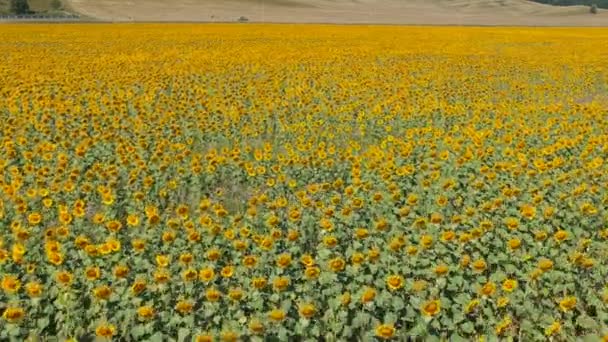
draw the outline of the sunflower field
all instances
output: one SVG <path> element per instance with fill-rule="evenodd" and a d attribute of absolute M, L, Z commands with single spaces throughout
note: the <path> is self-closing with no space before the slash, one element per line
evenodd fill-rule
<path fill-rule="evenodd" d="M 489 28 L 297 25 L 72 24 L 64 25 L 0 25 L 0 341 L 118 340 L 122 341 L 403 340 L 409 337 L 422 340 L 608 340 L 608 29 L 558 28 Z"/>

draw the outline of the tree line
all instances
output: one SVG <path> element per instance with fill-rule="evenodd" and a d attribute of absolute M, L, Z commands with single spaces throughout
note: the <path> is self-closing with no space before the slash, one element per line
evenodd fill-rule
<path fill-rule="evenodd" d="M 599 8 L 608 8 L 608 0 L 532 0 L 532 1 L 540 3 L 560 6 L 564 6 L 581 5 L 591 6 L 595 5 Z"/>
<path fill-rule="evenodd" d="M 28 0 L 10 0 L 10 12 L 17 15 L 21 15 L 30 14 L 34 13 L 30 8 Z M 62 5 L 61 0 L 52 0 L 50 4 L 50 9 L 54 10 L 58 10 L 62 9 Z"/>

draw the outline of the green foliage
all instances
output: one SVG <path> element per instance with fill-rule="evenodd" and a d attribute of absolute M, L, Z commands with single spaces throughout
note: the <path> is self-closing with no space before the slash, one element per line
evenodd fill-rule
<path fill-rule="evenodd" d="M 595 14 L 597 14 L 598 10 L 598 8 L 596 4 L 592 4 L 594 5 L 591 5 L 590 9 L 590 13 Z"/>
<path fill-rule="evenodd" d="M 550 5 L 563 6 L 584 5 L 593 7 L 595 4 L 595 9 L 597 12 L 597 8 L 608 8 L 608 0 L 531 0 L 538 3 L 548 4 Z"/>
<path fill-rule="evenodd" d="M 51 9 L 56 10 L 61 10 L 63 6 L 61 0 L 52 0 L 50 4 Z"/>
<path fill-rule="evenodd" d="M 10 5 L 10 11 L 15 14 L 20 15 L 22 14 L 26 14 L 30 12 L 29 4 L 28 4 L 27 0 L 11 0 Z"/>

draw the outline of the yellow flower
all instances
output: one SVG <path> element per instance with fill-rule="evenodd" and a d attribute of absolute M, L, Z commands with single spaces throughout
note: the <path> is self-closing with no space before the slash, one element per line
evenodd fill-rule
<path fill-rule="evenodd" d="M 310 318 L 315 314 L 316 310 L 314 304 L 310 303 L 304 303 L 299 306 L 299 315 L 305 318 Z"/>
<path fill-rule="evenodd" d="M 286 317 L 286 312 L 281 309 L 275 309 L 271 311 L 268 314 L 269 319 L 275 322 L 279 322 L 283 321 Z"/>
<path fill-rule="evenodd" d="M 404 282 L 402 277 L 398 275 L 391 275 L 386 278 L 386 283 L 389 289 L 389 290 L 393 291 L 398 290 L 402 288 Z"/>
<path fill-rule="evenodd" d="M 56 279 L 60 284 L 64 286 L 70 286 L 73 280 L 73 275 L 70 273 L 66 271 L 61 271 L 56 274 Z"/>
<path fill-rule="evenodd" d="M 442 233 L 441 238 L 442 241 L 447 242 L 454 240 L 456 236 L 456 234 L 455 232 L 450 230 L 451 231 L 446 231 Z"/>
<path fill-rule="evenodd" d="M 554 234 L 554 238 L 557 243 L 560 243 L 564 241 L 568 238 L 568 232 L 564 230 L 559 230 Z"/>
<path fill-rule="evenodd" d="M 518 283 L 516 280 L 512 279 L 506 279 L 503 283 L 502 285 L 502 289 L 507 292 L 511 292 L 517 288 L 518 287 Z"/>
<path fill-rule="evenodd" d="M 568 296 L 564 298 L 559 302 L 560 309 L 565 312 L 570 311 L 575 308 L 575 307 L 577 303 L 577 298 L 573 296 Z"/>
<path fill-rule="evenodd" d="M 35 212 L 28 215 L 28 222 L 32 225 L 37 225 L 41 223 L 42 219 L 43 219 L 41 214 L 36 212 Z"/>
<path fill-rule="evenodd" d="M 157 266 L 160 267 L 166 267 L 169 265 L 170 261 L 170 260 L 169 256 L 165 255 L 157 255 L 155 258 Z"/>
<path fill-rule="evenodd" d="M 496 289 L 496 284 L 495 284 L 492 282 L 488 282 L 481 287 L 480 291 L 479 291 L 481 295 L 486 296 L 492 296 L 494 293 Z"/>
<path fill-rule="evenodd" d="M 243 290 L 240 288 L 231 288 L 228 292 L 228 296 L 231 300 L 235 301 L 239 301 L 243 298 L 244 294 Z"/>
<path fill-rule="evenodd" d="M 376 295 L 376 290 L 368 287 L 368 288 L 365 289 L 361 297 L 361 302 L 364 304 L 373 301 Z"/>
<path fill-rule="evenodd" d="M 231 278 L 234 274 L 234 266 L 227 266 L 223 267 L 220 273 L 222 277 L 227 278 Z"/>
<path fill-rule="evenodd" d="M 217 290 L 214 288 L 210 288 L 206 290 L 205 295 L 206 299 L 211 302 L 215 302 L 219 300 L 221 297 L 221 292 Z"/>
<path fill-rule="evenodd" d="M 470 314 L 471 313 L 479 306 L 480 302 L 479 300 L 475 299 L 473 300 L 472 300 L 468 303 L 467 304 L 464 311 L 466 314 Z"/>
<path fill-rule="evenodd" d="M 292 258 L 290 254 L 284 253 L 280 255 L 279 255 L 276 260 L 277 266 L 281 268 L 285 268 L 289 266 L 291 264 Z"/>
<path fill-rule="evenodd" d="M 183 315 L 190 313 L 193 311 L 194 305 L 191 301 L 185 300 L 181 300 L 176 303 L 175 308 L 176 311 Z"/>
<path fill-rule="evenodd" d="M 187 282 L 190 282 L 196 280 L 198 276 L 198 272 L 194 269 L 193 268 L 189 268 L 182 272 L 182 279 Z"/>
<path fill-rule="evenodd" d="M 106 222 L 106 228 L 112 232 L 116 233 L 117 232 L 122 228 L 122 224 L 121 222 L 116 220 L 114 220 Z"/>
<path fill-rule="evenodd" d="M 547 271 L 553 268 L 553 261 L 552 261 L 548 259 L 544 258 L 540 260 L 539 259 L 538 265 L 539 269 L 543 271 Z"/>
<path fill-rule="evenodd" d="M 96 298 L 99 299 L 104 300 L 108 300 L 112 292 L 111 288 L 108 286 L 104 285 L 104 286 L 97 287 L 93 289 L 93 293 Z"/>
<path fill-rule="evenodd" d="M 267 281 L 265 278 L 261 277 L 256 277 L 252 279 L 251 284 L 253 287 L 257 289 L 261 289 L 265 287 L 267 283 Z"/>
<path fill-rule="evenodd" d="M 351 296 L 349 292 L 344 292 L 340 297 L 340 301 L 343 306 L 350 304 L 351 300 Z"/>
<path fill-rule="evenodd" d="M 485 261 L 481 259 L 478 259 L 472 263 L 472 267 L 474 271 L 479 273 L 484 271 L 486 269 L 487 265 Z"/>
<path fill-rule="evenodd" d="M 101 275 L 101 271 L 99 267 L 90 267 L 86 269 L 85 274 L 87 280 L 91 281 L 99 279 Z"/>
<path fill-rule="evenodd" d="M 367 229 L 363 228 L 359 228 L 355 230 L 355 237 L 358 239 L 364 239 L 368 237 L 369 236 L 369 232 Z"/>
<path fill-rule="evenodd" d="M 346 263 L 340 256 L 329 261 L 329 266 L 332 271 L 337 272 L 344 270 Z"/>
<path fill-rule="evenodd" d="M 37 282 L 30 282 L 25 285 L 25 289 L 28 295 L 29 296 L 33 298 L 39 297 L 41 296 L 43 291 L 43 285 Z"/>
<path fill-rule="evenodd" d="M 533 234 L 535 234 L 535 239 L 538 241 L 545 241 L 543 240 L 547 239 L 547 232 L 543 231 L 537 231 Z"/>
<path fill-rule="evenodd" d="M 433 237 L 429 235 L 423 235 L 420 240 L 421 245 L 425 248 L 429 248 L 432 246 L 433 242 Z"/>
<path fill-rule="evenodd" d="M 142 320 L 148 320 L 152 319 L 155 315 L 155 313 L 154 309 L 150 306 L 142 306 L 137 309 L 137 311 L 138 317 Z"/>
<path fill-rule="evenodd" d="M 379 324 L 375 329 L 375 335 L 381 339 L 387 340 L 392 338 L 395 334 L 395 330 L 394 325 L 390 324 Z"/>
<path fill-rule="evenodd" d="M 126 278 L 129 272 L 129 268 L 127 266 L 123 265 L 118 265 L 113 269 L 113 273 L 116 278 Z"/>
<path fill-rule="evenodd" d="M 501 308 L 507 306 L 509 303 L 509 298 L 505 297 L 499 297 L 497 301 L 497 307 Z"/>
<path fill-rule="evenodd" d="M 132 284 L 131 289 L 132 294 L 137 295 L 141 293 L 146 289 L 147 285 L 146 281 L 142 279 L 138 279 Z"/>
<path fill-rule="evenodd" d="M 304 273 L 306 278 L 309 279 L 316 279 L 320 274 L 320 270 L 318 267 L 314 267 L 306 267 Z"/>
<path fill-rule="evenodd" d="M 211 261 L 216 261 L 220 258 L 221 254 L 221 251 L 215 248 L 211 248 L 213 249 L 208 250 L 206 254 L 207 258 Z"/>
<path fill-rule="evenodd" d="M 555 321 L 545 329 L 545 335 L 548 336 L 552 336 L 560 332 L 561 330 L 561 323 L 557 321 Z"/>
<path fill-rule="evenodd" d="M 127 225 L 131 227 L 135 227 L 139 225 L 140 221 L 140 217 L 134 214 L 129 214 L 127 217 L 126 222 L 127 220 Z"/>
<path fill-rule="evenodd" d="M 351 263 L 354 265 L 358 265 L 362 264 L 365 260 L 365 256 L 364 254 L 359 252 L 355 252 L 351 257 Z"/>
<path fill-rule="evenodd" d="M 273 281 L 273 288 L 277 291 L 283 291 L 288 287 L 290 283 L 290 279 L 287 277 L 276 277 Z"/>
<path fill-rule="evenodd" d="M 508 247 L 512 250 L 518 249 L 521 245 L 521 240 L 517 238 L 513 238 L 508 241 Z"/>
<path fill-rule="evenodd" d="M 500 322 L 499 322 L 495 328 L 495 331 L 497 335 L 501 335 L 504 334 L 507 329 L 511 326 L 512 322 L 511 318 L 508 316 L 507 316 Z"/>
<path fill-rule="evenodd" d="M 526 205 L 521 206 L 520 211 L 521 215 L 526 218 L 529 219 L 533 219 L 536 215 L 536 209 L 535 207 L 528 204 L 524 204 Z"/>
<path fill-rule="evenodd" d="M 8 294 L 13 294 L 17 293 L 21 286 L 21 284 L 20 280 L 16 277 L 12 275 L 4 275 L 1 282 L 1 286 L 4 292 Z"/>
<path fill-rule="evenodd" d="M 110 338 L 116 334 L 116 328 L 114 325 L 110 324 L 100 324 L 102 325 L 98 325 L 95 331 L 95 332 L 98 337 L 106 338 Z"/>
<path fill-rule="evenodd" d="M 215 277 L 215 273 L 213 269 L 209 267 L 202 269 L 199 272 L 199 277 L 202 281 L 207 282 L 208 282 L 212 281 Z"/>
<path fill-rule="evenodd" d="M 448 266 L 444 264 L 441 264 L 436 266 L 434 271 L 437 276 L 442 276 L 446 275 L 449 271 L 449 267 Z"/>
<path fill-rule="evenodd" d="M 24 309 L 19 307 L 10 306 L 6 308 L 5 308 L 3 313 L 2 316 L 5 320 L 11 323 L 15 323 L 21 320 L 25 317 L 25 311 Z"/>
<path fill-rule="evenodd" d="M 223 331 L 220 336 L 221 337 L 221 341 L 226 342 L 234 342 L 238 341 L 239 337 L 240 336 L 236 333 L 232 331 Z"/>
<path fill-rule="evenodd" d="M 428 317 L 432 317 L 436 315 L 440 312 L 441 308 L 441 304 L 439 300 L 432 300 L 424 303 L 423 304 L 420 309 L 423 315 Z"/>
<path fill-rule="evenodd" d="M 200 334 L 196 336 L 195 341 L 198 342 L 213 342 L 214 340 L 213 336 L 212 335 L 204 334 Z"/>

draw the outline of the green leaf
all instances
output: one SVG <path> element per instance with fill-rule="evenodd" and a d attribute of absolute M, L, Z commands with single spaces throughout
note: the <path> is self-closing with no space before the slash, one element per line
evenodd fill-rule
<path fill-rule="evenodd" d="M 585 329 L 589 330 L 596 329 L 598 326 L 597 322 L 590 317 L 586 315 L 581 315 L 583 316 L 579 316 L 576 322 L 579 326 Z"/>
<path fill-rule="evenodd" d="M 454 332 L 450 337 L 449 341 L 452 342 L 467 342 L 468 340 L 460 336 L 458 333 Z"/>
<path fill-rule="evenodd" d="M 398 311 L 402 310 L 405 306 L 405 304 L 402 298 L 398 297 L 393 297 L 392 300 L 392 304 L 394 309 Z"/>
<path fill-rule="evenodd" d="M 157 332 L 151 336 L 150 337 L 148 340 L 148 341 L 153 342 L 163 342 L 163 337 L 162 333 L 158 332 Z"/>
<path fill-rule="evenodd" d="M 466 333 L 470 334 L 474 333 L 475 329 L 473 323 L 469 322 L 468 322 L 461 324 L 461 329 Z"/>
<path fill-rule="evenodd" d="M 48 326 L 49 322 L 49 318 L 48 317 L 44 317 L 37 320 L 37 326 L 40 331 L 42 331 Z"/>
<path fill-rule="evenodd" d="M 131 334 L 135 339 L 139 339 L 141 337 L 145 334 L 145 330 L 143 325 L 135 325 L 131 330 Z"/>
<path fill-rule="evenodd" d="M 602 337 L 598 336 L 600 335 L 592 334 L 588 334 L 590 335 L 586 335 L 582 338 L 582 342 L 594 342 L 602 340 Z"/>
<path fill-rule="evenodd" d="M 190 329 L 184 328 L 180 328 L 178 331 L 178 342 L 182 342 L 186 341 L 186 339 L 190 333 Z"/>

